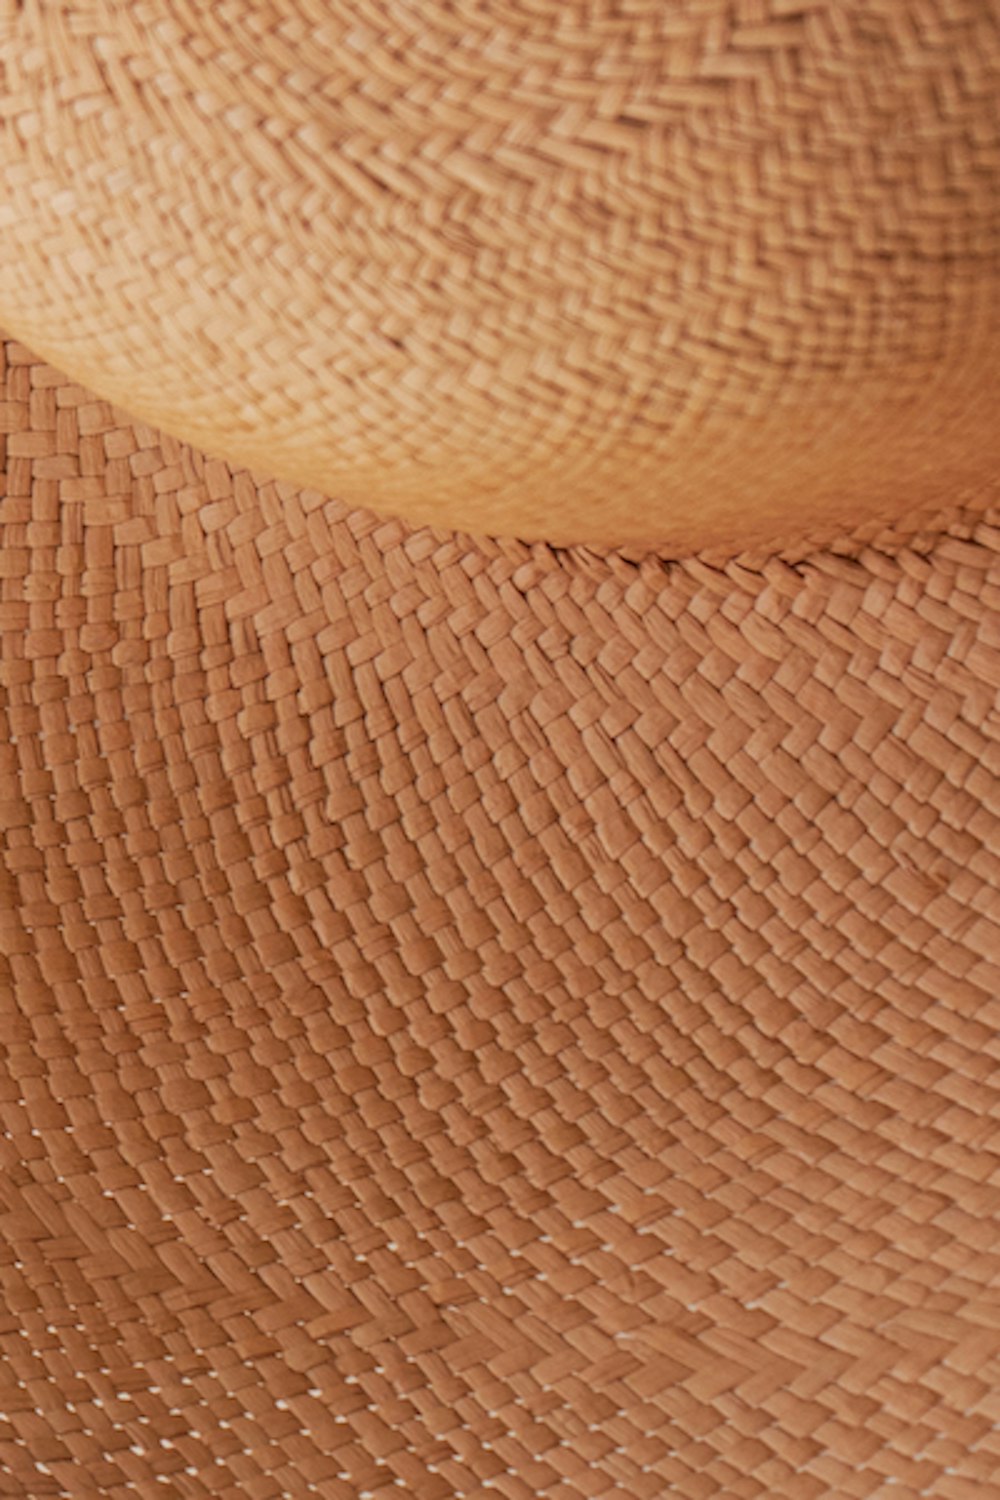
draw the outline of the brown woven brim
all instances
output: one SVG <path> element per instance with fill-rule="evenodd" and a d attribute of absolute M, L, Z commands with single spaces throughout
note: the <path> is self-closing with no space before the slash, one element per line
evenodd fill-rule
<path fill-rule="evenodd" d="M 141 427 L 9 344 L 3 362 L 0 594 L 0 1122 L 0 1491 L 6 1500 L 219 1500 L 661 1499 L 987 1500 L 1000 1468 L 1000 515 L 948 518 L 904 547 L 869 537 L 792 562 L 637 559 L 419 531 L 238 472 Z"/>

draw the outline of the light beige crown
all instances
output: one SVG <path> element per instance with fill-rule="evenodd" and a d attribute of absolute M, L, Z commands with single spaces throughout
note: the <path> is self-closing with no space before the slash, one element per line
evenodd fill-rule
<path fill-rule="evenodd" d="M 354 0 L 330 3 L 8 3 L 1 10 L 0 323 L 74 376 L 148 421 L 243 464 L 409 520 L 559 542 L 649 543 L 680 550 L 838 536 L 855 524 L 994 494 L 998 467 L 998 10 L 989 2 L 831 4 L 805 0 L 464 0 Z"/>

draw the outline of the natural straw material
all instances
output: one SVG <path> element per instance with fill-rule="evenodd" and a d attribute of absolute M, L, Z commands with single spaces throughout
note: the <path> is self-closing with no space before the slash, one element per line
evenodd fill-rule
<path fill-rule="evenodd" d="M 319 0 L 0 0 L 0 323 L 51 362 L 133 413 L 209 451 L 410 522 L 559 543 L 644 544 L 679 553 L 832 539 L 869 520 L 908 520 L 916 508 L 997 503 L 1000 444 L 1000 9 L 994 0 Z"/>
<path fill-rule="evenodd" d="M 1000 517 L 946 517 L 914 542 L 720 568 L 418 532 L 228 468 L 124 418 L 11 343 L 5 351 L 0 519 L 0 1124 L 0 1491 L 5 1499 L 352 1500 L 986 1500 L 1000 1467 Z"/>

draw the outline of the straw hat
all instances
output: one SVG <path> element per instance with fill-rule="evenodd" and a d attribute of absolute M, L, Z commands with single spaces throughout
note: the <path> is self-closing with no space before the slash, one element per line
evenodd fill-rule
<path fill-rule="evenodd" d="M 997 25 L 990 5 L 548 4 L 195 6 L 8 4 L 0 10 L 0 239 L 0 726 L 0 1491 L 6 1498 L 505 1499 L 983 1500 L 1000 1461 L 1000 501 L 996 437 Z"/>

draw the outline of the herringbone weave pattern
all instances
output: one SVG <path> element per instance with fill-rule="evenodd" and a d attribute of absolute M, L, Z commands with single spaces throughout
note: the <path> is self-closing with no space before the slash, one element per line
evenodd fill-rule
<path fill-rule="evenodd" d="M 873 516 L 888 524 L 925 507 L 987 508 L 1000 500 L 1000 9 L 991 0 L 286 0 L 0 0 L 0 323 L 36 352 L 145 421 L 243 465 L 415 523 L 566 544 L 646 545 L 678 555 L 713 544 L 735 551 L 806 537 L 824 545 Z"/>
<path fill-rule="evenodd" d="M 710 1500 L 985 1500 L 1000 1468 L 1000 515 L 946 517 L 905 546 L 887 537 L 790 561 L 670 562 L 416 531 L 229 468 L 126 418 L 9 343 L 2 371 L 0 550 L 0 1493 L 9 1499 L 453 1500 Z"/>

